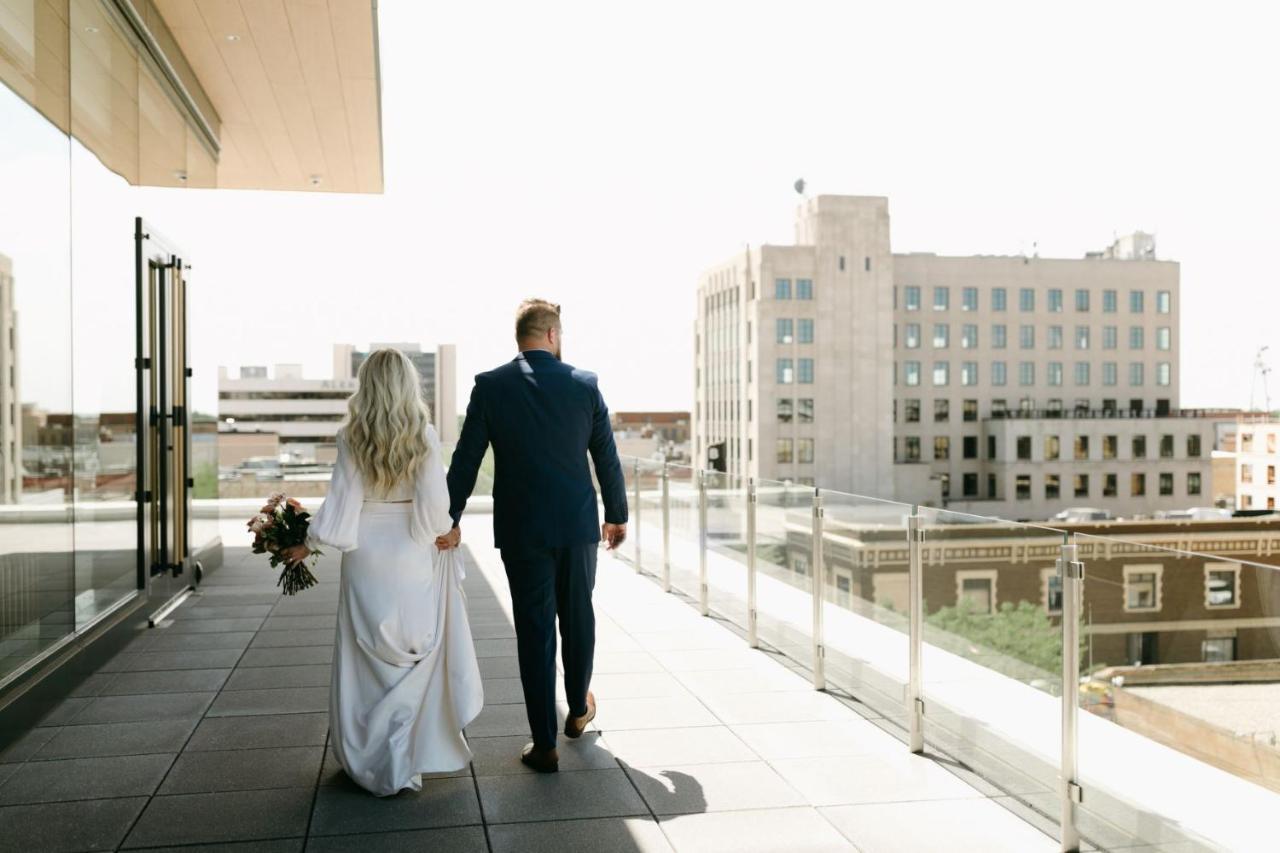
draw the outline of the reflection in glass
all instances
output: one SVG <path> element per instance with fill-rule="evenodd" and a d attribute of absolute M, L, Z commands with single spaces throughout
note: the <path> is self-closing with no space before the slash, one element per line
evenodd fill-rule
<path fill-rule="evenodd" d="M 72 450 L 71 401 L 69 139 L 8 88 L 0 86 L 0 196 L 7 201 L 0 205 L 0 458 L 0 570 L 0 679 L 74 630 L 73 538 L 70 517 Z"/>

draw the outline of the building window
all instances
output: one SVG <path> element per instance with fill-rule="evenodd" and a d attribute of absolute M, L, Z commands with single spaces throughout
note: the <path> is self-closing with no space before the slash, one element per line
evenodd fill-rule
<path fill-rule="evenodd" d="M 961 348 L 966 349 L 973 349 L 978 347 L 978 327 L 973 324 L 966 324 L 962 326 Z"/>
<path fill-rule="evenodd" d="M 1168 472 L 1161 472 L 1159 475 L 1159 494 L 1162 496 L 1172 496 L 1174 492 L 1174 477 L 1172 473 Z"/>
<path fill-rule="evenodd" d="M 909 361 L 904 363 L 904 381 L 906 386 L 914 387 L 920 385 L 920 362 L 916 361 Z"/>
<path fill-rule="evenodd" d="M 1030 436 L 1018 436 L 1016 439 L 1016 458 L 1020 461 L 1029 461 L 1031 458 L 1031 453 L 1032 441 Z"/>
<path fill-rule="evenodd" d="M 1021 312 L 1034 312 L 1035 308 L 1035 291 L 1030 288 L 1021 288 L 1019 295 L 1019 304 Z"/>
<path fill-rule="evenodd" d="M 1047 368 L 1048 386 L 1061 386 L 1063 383 L 1063 366 L 1061 362 L 1049 362 Z"/>
<path fill-rule="evenodd" d="M 1171 292 L 1166 290 L 1156 292 L 1156 312 L 1159 314 L 1169 314 L 1171 311 Z"/>
<path fill-rule="evenodd" d="M 975 473 L 967 472 L 962 475 L 962 492 L 964 497 L 978 497 L 978 475 Z"/>
<path fill-rule="evenodd" d="M 1136 459 L 1142 459 L 1146 458 L 1146 449 L 1147 447 L 1145 435 L 1132 436 L 1131 445 L 1131 458 Z"/>
<path fill-rule="evenodd" d="M 1055 615 L 1061 613 L 1063 602 L 1062 579 L 1055 568 L 1041 569 L 1041 586 L 1043 606 L 1048 614 Z"/>
<path fill-rule="evenodd" d="M 789 438 L 780 438 L 776 440 L 776 464 L 791 464 L 793 460 L 793 441 Z"/>
<path fill-rule="evenodd" d="M 1045 498 L 1048 500 L 1056 500 L 1060 498 L 1060 475 L 1056 474 L 1047 474 L 1045 477 Z"/>
<path fill-rule="evenodd" d="M 1188 472 L 1187 477 L 1187 494 L 1190 496 L 1197 496 L 1201 494 L 1201 474 L 1198 472 Z"/>
<path fill-rule="evenodd" d="M 1048 328 L 1048 348 L 1053 350 L 1062 349 L 1063 345 L 1063 330 L 1061 325 L 1053 325 Z"/>
<path fill-rule="evenodd" d="M 1060 438 L 1055 435 L 1046 435 L 1044 438 L 1044 461 L 1053 461 L 1060 458 Z"/>
<path fill-rule="evenodd" d="M 1142 350 L 1144 347 L 1144 328 L 1141 326 L 1130 326 L 1129 347 L 1132 350 Z"/>
<path fill-rule="evenodd" d="M 1032 386 L 1035 382 L 1035 364 L 1032 362 L 1025 361 L 1019 363 L 1019 383 L 1023 386 Z"/>
<path fill-rule="evenodd" d="M 793 419 L 793 401 L 788 398 L 779 398 L 777 401 L 777 421 L 780 423 L 791 423 Z"/>
<path fill-rule="evenodd" d="M 921 289 L 917 286 L 906 286 L 904 289 L 904 306 L 906 311 L 916 311 L 920 310 L 921 304 Z"/>
<path fill-rule="evenodd" d="M 813 300 L 813 285 L 811 279 L 796 279 L 796 298 L 800 300 Z"/>
<path fill-rule="evenodd" d="M 1236 660 L 1236 648 L 1237 638 L 1233 636 L 1226 637 L 1206 637 L 1201 643 L 1203 663 L 1211 663 L 1230 662 Z"/>
<path fill-rule="evenodd" d="M 995 474 L 987 474 L 988 497 L 992 499 L 997 499 L 997 478 Z"/>
<path fill-rule="evenodd" d="M 798 330 L 797 339 L 798 343 L 805 344 L 813 343 L 814 339 L 814 321 L 811 319 L 798 319 Z"/>
<path fill-rule="evenodd" d="M 1248 453 L 1252 452 L 1253 448 L 1253 433 L 1249 432 L 1245 432 L 1240 435 L 1240 446 L 1241 452 Z"/>
<path fill-rule="evenodd" d="M 1035 343 L 1035 327 L 1031 325 L 1021 325 L 1019 331 L 1020 349 L 1034 349 Z"/>
<path fill-rule="evenodd" d="M 1267 465 L 1266 478 L 1267 485 L 1275 485 L 1276 479 L 1276 467 L 1273 465 Z"/>
<path fill-rule="evenodd" d="M 918 436 L 906 436 L 904 445 L 905 460 L 909 462 L 919 462 L 921 458 L 920 447 L 920 440 Z"/>
<path fill-rule="evenodd" d="M 1170 435 L 1160 435 L 1159 456 L 1162 458 L 1173 458 L 1175 454 L 1174 449 L 1174 436 Z"/>
<path fill-rule="evenodd" d="M 1140 290 L 1132 290 L 1130 293 L 1130 312 L 1135 314 L 1144 312 L 1144 292 Z"/>
<path fill-rule="evenodd" d="M 934 423 L 942 423 L 949 422 L 949 399 L 941 398 L 943 399 L 935 399 L 934 404 Z"/>
<path fill-rule="evenodd" d="M 1103 309 L 1104 313 L 1116 313 L 1118 301 L 1117 291 L 1113 289 L 1108 289 L 1103 291 Z"/>
<path fill-rule="evenodd" d="M 949 324 L 942 323 L 934 324 L 932 344 L 933 348 L 938 349 L 948 348 L 949 344 Z"/>
<path fill-rule="evenodd" d="M 963 362 L 961 369 L 961 386 L 976 386 L 978 383 L 978 366 L 977 362 Z"/>
<path fill-rule="evenodd" d="M 779 278 L 775 280 L 775 299 L 782 300 L 788 300 L 792 298 L 791 279 Z"/>
<path fill-rule="evenodd" d="M 962 439 L 962 455 L 965 460 L 977 459 L 978 455 L 978 440 L 977 436 L 964 436 Z"/>
<path fill-rule="evenodd" d="M 1007 382 L 1007 367 L 1005 362 L 1001 361 L 994 361 L 991 365 L 991 384 L 994 386 L 1004 386 Z"/>
<path fill-rule="evenodd" d="M 1158 327 L 1156 330 L 1156 349 L 1162 351 L 1169 351 L 1171 348 L 1171 331 L 1169 327 Z"/>
<path fill-rule="evenodd" d="M 950 441 L 948 436 L 938 436 L 934 438 L 934 461 L 944 461 L 949 460 L 950 456 L 949 447 L 950 449 Z"/>
<path fill-rule="evenodd" d="M 1031 476 L 1028 474 L 1018 474 L 1015 480 L 1015 496 L 1017 500 L 1029 500 L 1031 497 Z"/>
<path fill-rule="evenodd" d="M 794 339 L 793 320 L 788 318 L 778 318 L 776 321 L 776 342 L 779 344 L 788 344 L 792 343 Z"/>
<path fill-rule="evenodd" d="M 1161 608 L 1161 579 L 1163 566 L 1159 564 L 1144 564 L 1140 565 L 1127 565 L 1123 567 L 1125 606 L 1125 612 L 1158 612 Z"/>
<path fill-rule="evenodd" d="M 812 464 L 814 461 L 814 439 L 810 438 L 801 438 L 797 440 L 797 462 L 801 464 Z"/>
<path fill-rule="evenodd" d="M 1103 326 L 1103 335 L 1102 348 L 1105 350 L 1114 350 L 1118 348 L 1118 327 L 1114 326 Z"/>
<path fill-rule="evenodd" d="M 966 287 L 962 289 L 962 310 L 967 311 L 978 311 L 978 290 L 974 287 Z"/>
<path fill-rule="evenodd" d="M 1144 384 L 1144 365 L 1139 362 L 1132 362 L 1129 367 L 1129 382 L 1130 386 L 1137 387 Z"/>
<path fill-rule="evenodd" d="M 1103 386 L 1114 386 L 1118 384 L 1118 365 L 1114 362 L 1104 362 L 1102 366 L 1103 368 Z"/>
<path fill-rule="evenodd" d="M 1005 288 L 1000 287 L 998 288 L 993 288 L 991 292 L 991 306 L 993 311 L 1003 312 L 1007 310 L 1007 292 Z"/>
<path fill-rule="evenodd" d="M 1049 289 L 1048 294 L 1048 308 L 1049 312 L 1054 313 L 1062 312 L 1063 308 L 1063 291 L 1060 289 Z"/>
<path fill-rule="evenodd" d="M 1004 349 L 1007 345 L 1007 327 L 1002 324 L 996 324 L 992 326 L 991 332 L 992 348 L 999 349 Z"/>
<path fill-rule="evenodd" d="M 798 423 L 812 423 L 814 420 L 814 398 L 801 398 L 798 400 L 797 419 Z M 918 410 L 918 400 L 917 402 L 917 412 Z"/>
<path fill-rule="evenodd" d="M 1104 474 L 1103 497 L 1118 497 L 1118 475 L 1113 473 Z"/>
<path fill-rule="evenodd" d="M 1169 386 L 1171 383 L 1171 364 L 1168 362 L 1159 362 L 1156 366 L 1156 382 L 1157 386 Z"/>
<path fill-rule="evenodd" d="M 1090 362 L 1075 362 L 1075 385 L 1079 387 L 1089 386 L 1090 381 Z"/>
<path fill-rule="evenodd" d="M 997 455 L 997 445 L 996 436 L 992 435 L 987 435 L 987 457 L 991 460 L 995 460 Z"/>
<path fill-rule="evenodd" d="M 1075 292 L 1075 307 L 1077 312 L 1088 312 L 1090 309 L 1090 291 L 1083 289 L 1077 289 Z"/>
<path fill-rule="evenodd" d="M 949 309 L 949 288 L 944 286 L 936 286 L 933 291 L 934 296 L 933 307 L 935 311 L 945 311 Z"/>
<path fill-rule="evenodd" d="M 1201 456 L 1201 436 L 1197 434 L 1192 434 L 1187 436 L 1186 441 L 1186 455 L 1190 458 L 1197 458 Z"/>
<path fill-rule="evenodd" d="M 916 323 L 907 323 L 905 327 L 904 343 L 906 349 L 916 349 L 920 347 L 920 325 Z"/>
<path fill-rule="evenodd" d="M 971 570 L 969 571 L 957 571 L 956 576 L 958 605 L 974 613 L 983 614 L 994 613 L 997 601 L 996 592 L 997 570 Z"/>
<path fill-rule="evenodd" d="M 1253 468 L 1251 464 L 1247 463 L 1242 463 L 1240 470 L 1240 482 L 1248 484 L 1253 482 Z"/>
<path fill-rule="evenodd" d="M 1074 442 L 1074 458 L 1077 460 L 1089 460 L 1089 437 L 1086 435 L 1080 435 L 1075 437 Z"/>
<path fill-rule="evenodd" d="M 1073 478 L 1073 496 L 1077 498 L 1088 498 L 1090 494 L 1089 474 L 1076 474 Z"/>
<path fill-rule="evenodd" d="M 920 421 L 920 399 L 906 399 L 904 402 L 904 422 L 913 423 Z"/>
<path fill-rule="evenodd" d="M 1239 592 L 1239 582 L 1241 567 L 1239 563 L 1215 562 L 1205 565 L 1205 605 L 1207 609 L 1236 609 L 1240 607 Z"/>
<path fill-rule="evenodd" d="M 1131 484 L 1130 495 L 1136 497 L 1145 496 L 1146 477 L 1145 473 L 1131 473 Z"/>
<path fill-rule="evenodd" d="M 933 385 L 941 387 L 949 385 L 949 362 L 935 362 L 933 368 Z"/>
<path fill-rule="evenodd" d="M 776 363 L 776 380 L 778 384 L 791 384 L 795 381 L 794 372 L 793 360 L 780 358 Z"/>
<path fill-rule="evenodd" d="M 812 384 L 814 381 L 814 360 L 811 358 L 800 358 L 797 363 L 798 365 L 798 382 L 802 384 Z"/>
<path fill-rule="evenodd" d="M 1077 350 L 1088 350 L 1090 346 L 1090 327 L 1086 326 L 1077 326 L 1075 330 L 1075 345 Z"/>

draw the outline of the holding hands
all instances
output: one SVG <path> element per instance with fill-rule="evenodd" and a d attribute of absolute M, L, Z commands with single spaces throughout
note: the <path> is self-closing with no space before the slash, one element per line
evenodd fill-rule
<path fill-rule="evenodd" d="M 461 536 L 460 527 L 455 526 L 447 533 L 436 538 L 435 543 L 437 549 L 441 552 L 454 549 L 458 547 L 461 541 Z"/>

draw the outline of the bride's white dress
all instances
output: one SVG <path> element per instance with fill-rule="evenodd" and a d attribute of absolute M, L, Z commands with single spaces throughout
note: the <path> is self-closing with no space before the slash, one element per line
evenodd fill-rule
<path fill-rule="evenodd" d="M 406 788 L 420 790 L 422 773 L 454 771 L 466 767 L 472 755 L 461 732 L 482 710 L 483 691 L 462 593 L 463 563 L 457 550 L 438 552 L 433 541 L 452 527 L 442 453 L 437 433 L 428 426 L 429 455 L 416 477 L 385 494 L 370 495 L 340 433 L 337 442 L 337 460 L 327 496 L 312 520 L 308 538 L 313 547 L 342 551 L 340 595 L 330 697 L 330 746 L 351 779 L 373 793 L 384 797 Z"/>

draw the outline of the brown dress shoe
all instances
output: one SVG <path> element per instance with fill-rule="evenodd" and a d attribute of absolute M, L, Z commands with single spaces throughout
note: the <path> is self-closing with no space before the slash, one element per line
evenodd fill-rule
<path fill-rule="evenodd" d="M 587 699 L 587 709 L 585 714 L 579 717 L 567 716 L 564 732 L 566 736 L 572 739 L 577 739 L 583 734 L 587 725 L 596 717 L 596 703 L 593 693 L 588 690 Z"/>
<path fill-rule="evenodd" d="M 521 760 L 523 764 L 540 773 L 553 773 L 558 772 L 558 751 L 554 748 L 540 749 L 530 742 L 522 751 Z"/>

